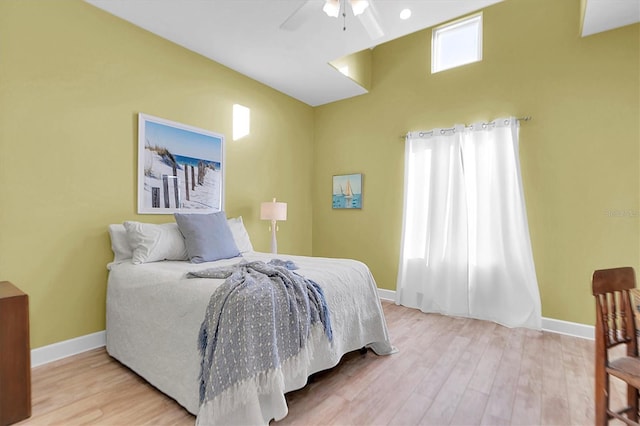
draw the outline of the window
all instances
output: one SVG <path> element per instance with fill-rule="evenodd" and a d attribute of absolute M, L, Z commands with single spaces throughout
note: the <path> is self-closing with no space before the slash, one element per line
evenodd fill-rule
<path fill-rule="evenodd" d="M 237 140 L 243 137 L 248 135 L 250 132 L 250 109 L 238 104 L 233 104 L 233 140 Z"/>
<path fill-rule="evenodd" d="M 481 13 L 433 29 L 432 36 L 432 74 L 437 72 L 482 60 L 482 15 Z"/>

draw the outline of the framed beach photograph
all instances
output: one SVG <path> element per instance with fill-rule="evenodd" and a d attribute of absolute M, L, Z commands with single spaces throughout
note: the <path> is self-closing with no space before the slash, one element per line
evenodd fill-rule
<path fill-rule="evenodd" d="M 210 131 L 140 113 L 138 117 L 138 214 L 170 214 L 176 212 L 203 213 L 217 212 L 223 210 L 224 168 L 224 136 Z"/>
<path fill-rule="evenodd" d="M 335 209 L 362 209 L 362 174 L 348 174 L 346 175 L 333 175 L 333 188 L 332 207 Z"/>

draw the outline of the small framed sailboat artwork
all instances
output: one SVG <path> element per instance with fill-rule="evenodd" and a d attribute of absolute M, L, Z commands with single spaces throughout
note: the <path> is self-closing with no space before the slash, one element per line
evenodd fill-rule
<path fill-rule="evenodd" d="M 362 209 L 362 174 L 348 174 L 346 175 L 333 175 L 333 184 L 332 207 L 335 209 Z"/>

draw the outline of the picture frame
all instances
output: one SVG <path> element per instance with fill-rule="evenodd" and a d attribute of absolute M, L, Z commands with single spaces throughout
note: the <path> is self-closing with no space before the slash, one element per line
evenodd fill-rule
<path fill-rule="evenodd" d="M 189 213 L 210 213 L 223 210 L 225 162 L 224 151 L 224 135 L 146 114 L 138 113 L 138 214 L 171 214 L 176 212 Z"/>
<path fill-rule="evenodd" d="M 363 176 L 360 172 L 355 174 L 333 175 L 332 206 L 333 209 L 362 209 L 362 188 Z"/>

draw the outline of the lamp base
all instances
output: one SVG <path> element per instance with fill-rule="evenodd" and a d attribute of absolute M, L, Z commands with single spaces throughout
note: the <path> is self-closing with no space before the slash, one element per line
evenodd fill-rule
<path fill-rule="evenodd" d="M 272 220 L 271 225 L 272 234 L 271 243 L 271 253 L 273 254 L 277 254 L 277 250 L 276 227 L 276 220 Z"/>

